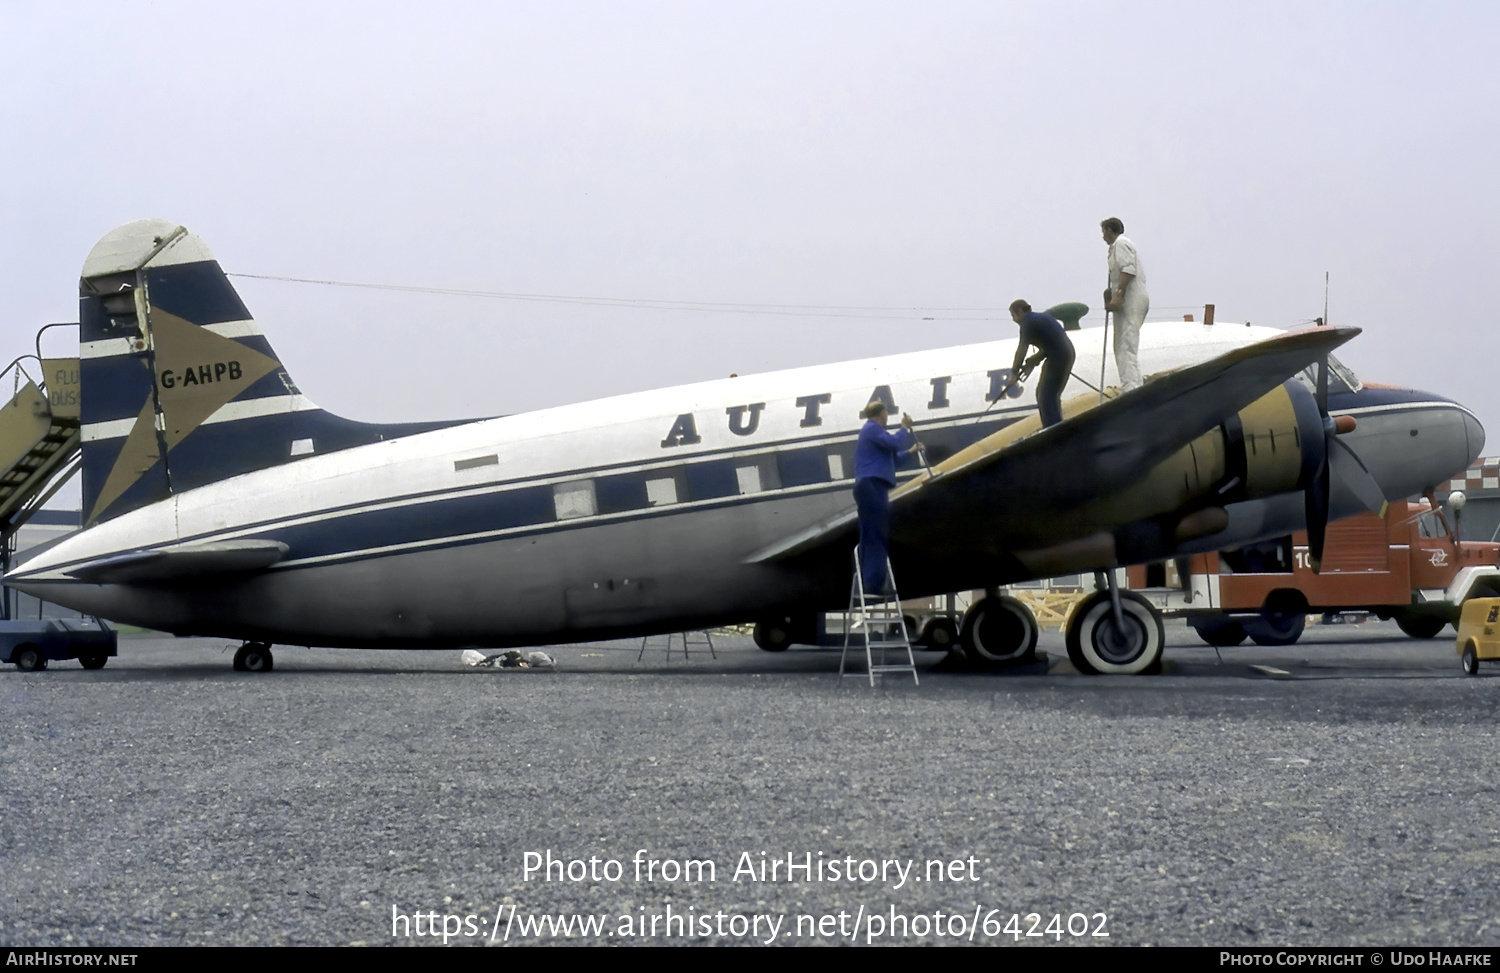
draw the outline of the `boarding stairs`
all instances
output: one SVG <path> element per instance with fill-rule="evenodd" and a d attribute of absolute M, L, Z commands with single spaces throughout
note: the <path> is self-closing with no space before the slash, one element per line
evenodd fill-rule
<path fill-rule="evenodd" d="M 12 378 L 13 396 L 0 410 L 0 573 L 9 569 L 15 534 L 78 470 L 81 464 L 81 436 L 79 398 L 79 358 L 42 358 L 39 354 L 19 356 L 0 375 L 0 383 L 8 373 Z M 0 601 L 0 618 L 9 618 L 9 590 Z M 35 379 L 27 366 L 41 371 L 42 381 Z"/>
<path fill-rule="evenodd" d="M 854 566 L 849 607 L 844 616 L 845 635 L 839 670 L 840 677 L 867 675 L 872 688 L 876 677 L 888 673 L 910 673 L 916 685 L 919 681 L 904 614 L 889 559 L 886 568 L 890 592 L 888 596 L 866 591 L 860 568 L 859 549 L 857 545 L 854 551 Z M 849 652 L 857 634 L 861 632 L 867 670 L 863 674 L 847 667 Z M 905 663 L 900 661 L 904 652 Z M 896 661 L 890 661 L 893 654 Z"/>
<path fill-rule="evenodd" d="M 28 378 L 24 385 L 18 388 L 12 398 L 0 411 L 0 476 L 0 520 L 8 521 L 37 497 L 58 472 L 77 458 L 80 448 L 80 426 L 76 408 L 71 416 L 59 414 L 39 386 Z"/>

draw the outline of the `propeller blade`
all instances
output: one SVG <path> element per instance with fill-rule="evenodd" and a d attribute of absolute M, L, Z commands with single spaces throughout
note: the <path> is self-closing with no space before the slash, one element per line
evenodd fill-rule
<path fill-rule="evenodd" d="M 1330 450 L 1328 460 L 1338 492 L 1336 506 L 1341 510 L 1355 504 L 1366 510 L 1384 514 L 1386 499 L 1380 486 L 1357 454 L 1337 436 L 1329 441 Z"/>
<path fill-rule="evenodd" d="M 1306 527 L 1309 543 L 1309 552 L 1312 570 L 1320 574 L 1322 557 L 1324 550 L 1330 503 L 1330 465 L 1325 455 L 1305 492 Z M 1332 437 L 1325 437 L 1325 450 L 1330 448 L 1327 439 Z"/>
<path fill-rule="evenodd" d="M 1310 560 L 1315 573 L 1320 573 L 1326 538 L 1326 530 L 1331 510 L 1337 508 L 1345 516 L 1357 509 L 1375 511 L 1384 514 L 1386 502 L 1382 489 L 1357 454 L 1336 435 L 1333 421 L 1325 416 L 1324 458 L 1306 492 L 1307 528 Z"/>
<path fill-rule="evenodd" d="M 1315 395 L 1316 404 L 1324 429 L 1323 453 L 1315 473 L 1305 492 L 1306 525 L 1309 543 L 1309 555 L 1313 573 L 1320 573 L 1330 508 L 1331 470 L 1337 437 L 1336 427 L 1328 412 L 1328 358 L 1325 354 L 1318 362 Z"/>

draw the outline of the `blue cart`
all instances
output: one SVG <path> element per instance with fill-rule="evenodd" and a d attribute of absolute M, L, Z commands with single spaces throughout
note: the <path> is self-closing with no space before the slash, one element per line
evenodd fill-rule
<path fill-rule="evenodd" d="M 101 669 L 109 658 L 117 655 L 117 632 L 106 623 L 92 618 L 65 618 L 32 620 L 0 621 L 0 663 L 11 663 L 24 672 L 45 669 L 49 661 L 76 659 L 87 669 Z"/>

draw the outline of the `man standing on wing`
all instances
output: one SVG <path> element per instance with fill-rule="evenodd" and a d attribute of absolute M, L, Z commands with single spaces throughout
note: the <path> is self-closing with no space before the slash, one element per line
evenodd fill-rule
<path fill-rule="evenodd" d="M 1101 222 L 1104 240 L 1109 246 L 1107 259 L 1108 273 L 1108 288 L 1105 292 L 1106 309 L 1115 315 L 1114 353 L 1121 385 L 1125 391 L 1140 387 L 1142 380 L 1138 362 L 1139 330 L 1149 310 L 1149 298 L 1143 266 L 1134 244 L 1124 236 L 1124 224 L 1120 219 L 1112 217 Z"/>
<path fill-rule="evenodd" d="M 1041 362 L 1042 371 L 1036 396 L 1043 428 L 1062 423 L 1061 396 L 1075 360 L 1075 350 L 1061 323 L 1047 313 L 1033 311 L 1028 301 L 1018 299 L 1011 304 L 1009 309 L 1013 320 L 1019 325 L 1020 333 L 1012 371 L 1017 381 L 1023 380 Z M 1033 346 L 1039 349 L 1038 354 L 1027 360 L 1026 353 Z"/>

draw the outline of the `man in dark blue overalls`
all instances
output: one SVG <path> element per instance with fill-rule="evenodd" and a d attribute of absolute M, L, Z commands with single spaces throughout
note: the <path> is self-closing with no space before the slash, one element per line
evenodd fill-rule
<path fill-rule="evenodd" d="M 1062 391 L 1070 375 L 1076 352 L 1061 323 L 1045 312 L 1034 312 L 1026 300 L 1016 300 L 1010 306 L 1011 317 L 1020 326 L 1020 336 L 1012 368 L 1013 381 L 1018 382 L 1024 379 L 1039 362 L 1044 362 L 1036 396 L 1044 428 L 1061 423 L 1063 419 L 1060 403 Z M 1039 349 L 1038 354 L 1026 361 L 1026 353 L 1033 345 Z"/>
<path fill-rule="evenodd" d="M 887 576 L 889 511 L 889 492 L 895 485 L 895 465 L 899 456 L 919 447 L 912 430 L 913 420 L 903 412 L 900 428 L 894 432 L 887 431 L 888 415 L 884 402 L 873 400 L 861 413 L 866 420 L 859 434 L 855 456 L 855 479 L 854 494 L 858 512 L 860 535 L 859 548 L 862 585 L 867 594 L 886 595 L 894 593 L 894 587 Z"/>

